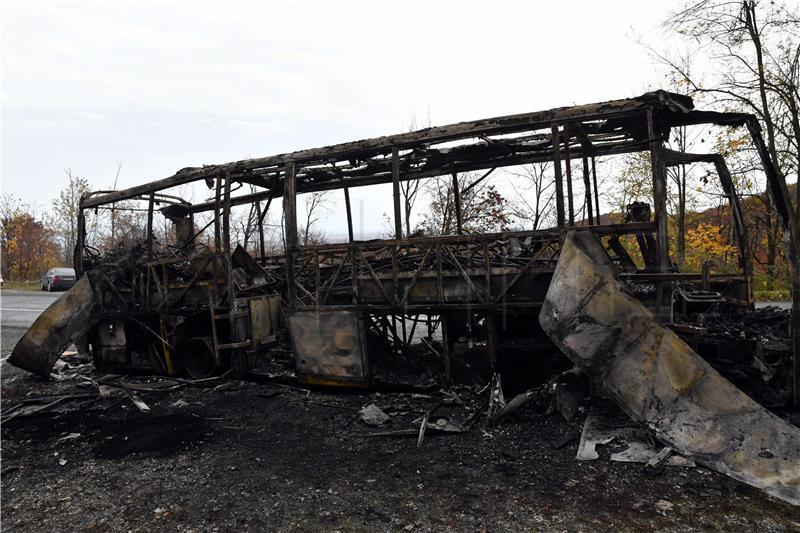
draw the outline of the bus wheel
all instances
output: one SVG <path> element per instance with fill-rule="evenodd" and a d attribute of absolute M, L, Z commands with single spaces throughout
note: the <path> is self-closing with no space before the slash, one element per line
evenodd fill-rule
<path fill-rule="evenodd" d="M 184 345 L 182 351 L 183 355 L 182 359 L 186 370 L 189 376 L 194 379 L 204 379 L 213 376 L 219 369 L 219 360 L 211 338 L 207 337 L 196 337 L 187 341 Z"/>

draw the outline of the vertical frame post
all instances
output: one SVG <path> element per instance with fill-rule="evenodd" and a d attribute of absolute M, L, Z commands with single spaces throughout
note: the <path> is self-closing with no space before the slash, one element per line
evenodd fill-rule
<path fill-rule="evenodd" d="M 256 202 L 256 206 L 257 226 L 259 234 L 259 257 L 263 260 L 264 256 L 264 252 L 265 240 L 263 228 L 263 222 L 261 204 L 260 200 Z"/>
<path fill-rule="evenodd" d="M 221 201 L 221 187 L 222 185 L 221 176 L 216 176 L 214 218 L 214 236 L 215 252 L 219 253 L 222 246 L 221 239 L 220 217 Z"/>
<path fill-rule="evenodd" d="M 728 197 L 740 252 L 740 266 L 745 277 L 749 280 L 752 274 L 752 267 L 750 263 L 750 258 L 748 250 L 748 244 L 747 229 L 745 224 L 739 199 L 729 170 L 723 157 L 719 156 L 713 160 L 724 191 Z M 749 298 L 752 299 L 752 286 L 748 283 L 750 290 Z"/>
<path fill-rule="evenodd" d="M 648 133 L 650 140 L 650 147 L 654 202 L 654 215 L 657 232 L 657 245 L 659 256 L 659 271 L 663 273 L 667 271 L 669 263 L 668 252 L 668 239 L 666 193 L 666 171 L 663 150 L 663 143 L 656 128 L 654 109 L 650 108 L 647 112 Z"/>
<path fill-rule="evenodd" d="M 400 199 L 400 165 L 398 149 L 394 146 L 392 149 L 392 179 L 393 193 L 394 211 L 395 239 L 400 240 L 402 237 L 402 225 Z"/>
<path fill-rule="evenodd" d="M 562 229 L 565 225 L 565 220 L 562 171 L 561 167 L 560 146 L 560 138 L 557 124 L 555 124 L 551 126 L 553 153 L 553 158 L 555 175 L 556 197 L 557 221 L 557 227 Z"/>
<path fill-rule="evenodd" d="M 452 173 L 452 185 L 454 196 L 454 202 L 456 222 L 457 234 L 460 235 L 463 233 L 462 226 L 462 221 L 461 200 L 458 179 L 457 173 Z"/>
<path fill-rule="evenodd" d="M 347 221 L 348 233 L 348 242 L 353 242 L 354 238 L 352 216 L 350 197 L 349 193 L 349 189 L 346 185 L 343 189 L 344 193 L 345 204 Z"/>
<path fill-rule="evenodd" d="M 565 123 L 562 138 L 564 146 L 565 165 L 568 203 L 568 220 L 569 226 L 574 226 L 575 222 L 574 215 L 574 202 L 571 161 L 570 144 L 571 136 L 569 130 L 569 125 Z"/>
<path fill-rule="evenodd" d="M 222 207 L 222 234 L 223 250 L 226 268 L 228 308 L 233 311 L 235 297 L 232 262 L 231 256 L 230 223 L 231 199 L 230 195 L 231 191 L 231 186 L 230 171 L 226 171 L 225 175 L 224 196 Z M 232 315 L 229 319 L 231 329 L 230 329 L 232 339 L 235 334 L 235 320 Z M 242 339 L 234 339 L 237 341 Z"/>
<path fill-rule="evenodd" d="M 147 247 L 147 252 L 149 256 L 152 255 L 153 249 L 153 219 L 154 201 L 155 193 L 151 192 L 149 196 L 148 208 L 147 217 L 147 233 L 146 237 Z"/>
<path fill-rule="evenodd" d="M 258 256 L 264 259 L 264 225 L 262 224 L 261 213 L 261 200 L 256 202 L 256 219 L 258 222 Z"/>
<path fill-rule="evenodd" d="M 596 160 L 594 155 L 592 155 L 591 160 L 591 166 L 592 176 L 593 182 L 596 212 L 596 216 L 597 224 L 601 224 L 600 217 L 601 214 L 599 202 L 598 183 L 596 169 Z"/>
<path fill-rule="evenodd" d="M 593 215 L 592 196 L 592 187 L 588 159 L 586 155 L 583 155 L 582 160 L 582 164 L 583 178 L 585 190 L 585 200 L 587 208 L 588 223 L 591 225 L 595 224 Z"/>
<path fill-rule="evenodd" d="M 230 172 L 226 171 L 224 180 L 225 180 L 223 201 L 222 204 L 222 241 L 223 251 L 229 256 L 231 251 L 230 230 L 230 211 L 231 207 L 230 198 L 231 187 L 230 180 Z"/>
<path fill-rule="evenodd" d="M 651 166 L 653 182 L 654 212 L 657 233 L 658 267 L 659 272 L 666 273 L 669 265 L 668 248 L 667 210 L 666 201 L 666 170 L 663 149 L 663 143 L 656 126 L 656 118 L 653 108 L 648 108 L 647 113 L 647 120 L 648 134 L 650 141 Z M 658 282 L 656 286 L 656 309 L 659 317 L 669 319 L 669 316 L 663 316 L 662 307 L 671 306 L 671 302 L 666 299 L 667 282 Z M 668 315 L 672 315 L 670 310 Z"/>
<path fill-rule="evenodd" d="M 285 164 L 284 205 L 285 249 L 287 280 L 287 296 L 289 312 L 293 312 L 296 307 L 295 266 L 295 258 L 297 250 L 297 230 L 296 207 L 296 167 L 294 161 L 290 161 Z"/>
<path fill-rule="evenodd" d="M 77 226 L 77 235 L 76 244 L 73 253 L 73 266 L 78 277 L 83 274 L 83 265 L 82 260 L 86 234 L 85 229 L 85 216 L 83 208 L 79 207 L 78 211 Z"/>

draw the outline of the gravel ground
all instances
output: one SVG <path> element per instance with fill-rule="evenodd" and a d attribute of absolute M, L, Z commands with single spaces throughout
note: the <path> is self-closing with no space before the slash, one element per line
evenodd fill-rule
<path fill-rule="evenodd" d="M 4 531 L 315 531 L 322 530 L 629 531 L 654 530 L 781 531 L 800 530 L 800 510 L 703 468 L 668 468 L 653 476 L 645 475 L 641 465 L 608 462 L 606 453 L 596 462 L 575 461 L 576 441 L 557 449 L 565 437 L 579 435 L 580 419 L 569 425 L 557 415 L 546 415 L 533 407 L 515 419 L 486 429 L 481 422 L 468 434 L 430 435 L 418 450 L 415 437 L 367 437 L 376 430 L 361 423 L 357 410 L 374 402 L 391 417 L 384 430 L 406 429 L 439 399 L 405 394 L 353 394 L 307 393 L 268 384 L 236 381 L 223 390 L 192 388 L 141 394 L 153 412 L 141 413 L 125 398 L 99 400 L 80 410 L 68 409 L 65 414 L 11 420 L 2 427 L 2 525 Z M 3 371 L 4 409 L 30 394 L 86 393 L 72 381 L 46 383 L 7 367 Z M 437 413 L 460 421 L 470 414 L 463 406 L 443 406 Z"/>
<path fill-rule="evenodd" d="M 417 449 L 416 437 L 373 437 L 370 433 L 419 427 L 412 422 L 441 401 L 440 395 L 308 392 L 268 383 L 231 381 L 164 392 L 140 393 L 152 412 L 140 413 L 118 388 L 110 400 L 95 399 L 94 388 L 81 388 L 77 379 L 46 382 L 5 364 L 1 367 L 3 412 L 29 397 L 48 394 L 92 394 L 83 408 L 66 402 L 62 414 L 12 419 L 2 424 L 2 531 L 459 531 L 800 531 L 800 510 L 705 468 L 667 468 L 648 476 L 642 465 L 609 462 L 606 448 L 598 461 L 580 462 L 574 459 L 583 416 L 568 424 L 557 414 L 546 414 L 547 400 L 535 403 L 512 419 L 487 428 L 482 420 L 468 434 L 428 434 L 422 447 Z M 382 428 L 367 427 L 357 412 L 370 403 L 381 407 L 391 418 Z M 442 405 L 435 413 L 458 423 L 474 412 L 459 405 Z M 478 407 L 486 396 L 459 391 L 468 406 Z M 16 338 L 3 327 L 4 347 Z M 88 366 L 80 371 L 99 378 Z M 798 413 L 788 415 L 798 424 Z"/>

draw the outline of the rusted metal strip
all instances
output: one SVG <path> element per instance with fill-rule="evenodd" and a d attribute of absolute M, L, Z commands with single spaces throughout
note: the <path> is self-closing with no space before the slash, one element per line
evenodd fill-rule
<path fill-rule="evenodd" d="M 391 302 L 394 300 L 391 296 L 386 290 L 385 286 L 378 277 L 368 260 L 366 260 L 360 250 L 358 250 L 358 255 L 365 265 L 370 276 L 376 283 L 380 288 L 387 302 Z"/>
<path fill-rule="evenodd" d="M 476 296 L 479 300 L 483 300 L 484 296 L 478 288 L 474 284 L 471 279 L 469 275 L 465 270 L 457 258 L 452 252 L 449 248 L 444 248 L 450 256 L 458 270 L 459 270 L 467 285 L 470 289 Z"/>

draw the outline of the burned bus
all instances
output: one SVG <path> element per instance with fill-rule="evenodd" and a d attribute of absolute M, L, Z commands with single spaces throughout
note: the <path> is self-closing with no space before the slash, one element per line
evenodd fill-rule
<path fill-rule="evenodd" d="M 536 319 L 545 298 L 565 234 L 574 229 L 588 230 L 600 238 L 623 278 L 661 322 L 670 322 L 674 306 L 722 301 L 748 306 L 753 304 L 747 237 L 739 199 L 724 159 L 720 155 L 679 153 L 664 147 L 673 128 L 701 124 L 749 128 L 769 179 L 774 173 L 755 120 L 749 115 L 694 110 L 691 98 L 658 90 L 633 98 L 466 122 L 284 154 L 181 170 L 170 177 L 123 190 L 94 193 L 82 197 L 78 218 L 79 236 L 74 257 L 76 271 L 87 279 L 74 292 L 83 294 L 85 309 L 48 319 L 44 326 L 51 330 L 58 320 L 69 322 L 28 345 L 23 341 L 11 360 L 47 376 L 52 355 L 41 361 L 43 352 L 54 353 L 69 339 L 81 337 L 99 366 L 204 377 L 231 369 L 241 374 L 269 355 L 280 341 L 289 342 L 299 379 L 307 383 L 366 387 L 371 383 L 369 339 L 375 336 L 396 350 L 404 350 L 423 330 L 428 338 L 435 330 L 447 380 L 459 340 L 478 346 L 489 365 L 500 368 L 528 355 L 529 347 L 547 344 Z M 728 203 L 739 257 L 738 273 L 679 272 L 669 257 L 666 167 L 700 161 L 713 164 Z M 476 171 L 480 182 L 498 168 L 551 161 L 555 186 L 555 222 L 553 228 L 485 234 L 467 233 L 461 224 L 458 172 Z M 619 223 L 602 223 L 596 159 L 638 152 L 650 154 L 653 205 L 634 203 Z M 438 176 L 452 176 L 456 230 L 451 236 L 404 235 L 399 184 Z M 348 224 L 348 242 L 305 246 L 298 243 L 297 198 L 307 192 L 341 190 Z M 350 189 L 375 184 L 392 184 L 394 238 L 363 241 L 354 238 Z M 122 203 L 147 211 L 145 238 L 103 254 L 87 238 L 87 213 L 123 208 Z M 238 205 L 257 209 L 257 224 L 262 243 L 255 255 L 232 241 L 231 210 Z M 284 254 L 265 254 L 263 219 L 277 199 L 283 206 Z M 213 200 L 194 205 L 168 192 L 181 185 L 206 183 L 214 193 Z M 637 264 L 619 240 L 634 235 L 641 254 Z M 171 243 L 156 243 L 155 224 L 169 224 Z M 201 244 L 196 239 L 204 231 L 213 232 L 213 243 Z M 786 201 L 771 182 L 778 209 Z M 195 219 L 209 213 L 210 221 L 200 228 Z M 235 194 L 244 183 L 252 193 Z"/>
<path fill-rule="evenodd" d="M 681 329 L 671 323 L 675 310 L 724 303 L 752 309 L 753 295 L 747 231 L 734 181 L 722 156 L 671 151 L 666 146 L 673 128 L 707 124 L 748 130 L 761 161 L 774 207 L 784 224 L 790 213 L 785 183 L 778 178 L 753 115 L 696 110 L 687 96 L 658 91 L 633 98 L 467 122 L 284 154 L 182 170 L 171 177 L 126 189 L 85 195 L 80 203 L 74 263 L 81 280 L 41 315 L 13 349 L 10 363 L 46 377 L 69 343 L 90 352 L 97 367 L 202 379 L 219 373 L 251 374 L 280 354 L 289 355 L 295 379 L 308 385 L 370 388 L 378 360 L 389 354 L 409 354 L 400 364 L 410 364 L 420 343 L 436 360 L 444 387 L 464 368 L 502 377 L 504 391 L 514 394 L 574 366 L 635 420 L 648 426 L 663 443 L 700 463 L 800 506 L 800 430 L 772 414 L 732 384 L 675 333 Z M 737 272 L 679 271 L 669 255 L 667 167 L 697 162 L 712 164 L 730 212 L 732 235 L 738 250 Z M 462 193 L 498 169 L 552 161 L 555 196 L 554 224 L 548 229 L 473 234 L 462 224 Z M 602 216 L 596 167 L 597 159 L 636 153 L 646 154 L 652 178 L 652 204 L 633 203 L 615 224 Z M 450 177 L 455 232 L 444 235 L 403 234 L 401 192 L 404 181 Z M 298 240 L 297 196 L 340 189 L 348 226 L 348 242 L 310 245 Z M 349 191 L 375 184 L 391 184 L 394 233 L 391 239 L 355 240 Z M 129 239 L 103 252 L 92 246 L 87 216 L 122 209 L 140 209 L 146 216 L 144 239 Z M 255 216 L 260 246 L 249 249 L 233 237 L 231 209 L 248 205 Z M 277 199 L 283 205 L 282 254 L 265 254 L 263 220 Z M 194 204 L 174 194 L 175 188 L 194 183 L 206 184 L 214 192 L 212 200 Z M 476 172 L 474 179 L 460 190 L 459 173 Z M 634 239 L 638 248 L 635 259 L 622 239 Z M 214 239 L 199 239 L 207 230 Z"/>

